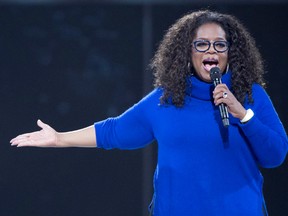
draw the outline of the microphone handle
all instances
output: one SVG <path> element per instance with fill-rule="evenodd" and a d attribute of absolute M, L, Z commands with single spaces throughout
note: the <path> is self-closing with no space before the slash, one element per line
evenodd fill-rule
<path fill-rule="evenodd" d="M 229 116 L 228 112 L 227 105 L 223 103 L 221 103 L 220 105 L 219 103 L 219 108 L 222 121 L 222 122 L 224 126 L 224 127 L 228 127 L 229 125 Z M 214 80 L 214 86 L 216 87 L 217 85 L 222 83 L 221 79 L 218 79 L 218 78 Z"/>
<path fill-rule="evenodd" d="M 220 114 L 221 114 L 222 122 L 224 126 L 224 127 L 228 127 L 229 125 L 229 117 L 228 112 L 227 105 L 223 103 L 222 102 L 219 106 Z"/>

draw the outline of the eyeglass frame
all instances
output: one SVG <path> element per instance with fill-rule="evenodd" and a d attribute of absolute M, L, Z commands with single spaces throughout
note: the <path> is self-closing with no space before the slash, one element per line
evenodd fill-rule
<path fill-rule="evenodd" d="M 193 41 L 192 44 L 196 51 L 201 52 L 205 52 L 209 50 L 211 46 L 212 43 L 214 50 L 218 52 L 219 53 L 223 53 L 227 51 L 228 49 L 229 51 L 230 45 L 231 44 L 227 41 L 222 40 L 210 42 L 209 40 L 195 40 L 197 41 Z M 207 49 L 202 51 L 201 51 L 196 48 L 196 43 L 198 42 L 208 42 L 209 45 Z M 226 50 L 222 51 L 218 51 L 215 47 L 215 43 L 217 43 L 218 42 L 223 42 L 227 45 L 227 49 Z"/>

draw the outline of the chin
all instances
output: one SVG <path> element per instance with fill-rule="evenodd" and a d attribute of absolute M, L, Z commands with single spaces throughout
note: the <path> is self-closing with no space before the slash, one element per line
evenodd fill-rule
<path fill-rule="evenodd" d="M 211 79 L 212 78 L 209 78 L 202 81 L 207 82 L 209 83 L 212 82 Z"/>
<path fill-rule="evenodd" d="M 209 76 L 198 76 L 199 79 L 205 82 L 211 82 L 210 73 Z"/>

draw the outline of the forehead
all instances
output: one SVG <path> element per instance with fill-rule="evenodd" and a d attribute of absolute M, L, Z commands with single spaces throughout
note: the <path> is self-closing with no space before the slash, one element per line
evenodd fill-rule
<path fill-rule="evenodd" d="M 223 29 L 219 24 L 213 23 L 207 23 L 202 25 L 196 30 L 195 34 L 195 38 L 197 39 L 201 38 L 202 39 L 211 39 L 209 40 L 218 39 L 226 39 L 226 35 L 224 30 Z"/>

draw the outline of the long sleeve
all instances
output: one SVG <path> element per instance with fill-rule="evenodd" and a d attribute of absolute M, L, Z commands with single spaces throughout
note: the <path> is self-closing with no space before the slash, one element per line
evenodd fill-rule
<path fill-rule="evenodd" d="M 255 114 L 254 116 L 248 123 L 244 124 L 239 123 L 242 130 L 245 135 L 260 166 L 267 168 L 278 166 L 284 161 L 286 156 L 288 147 L 287 136 L 284 128 L 277 114 L 269 97 L 265 91 L 262 87 L 258 85 L 253 85 L 253 93 L 254 103 L 246 108 L 251 108 Z"/>
<path fill-rule="evenodd" d="M 211 98 L 211 88 L 213 84 L 204 82 L 195 77 L 191 77 L 192 85 L 186 96 L 185 104 L 181 109 L 169 104 L 159 105 L 159 98 L 163 93 L 161 89 L 156 89 L 120 116 L 95 123 L 98 148 L 111 149 L 111 148 L 128 149 L 141 148 L 155 139 L 157 143 L 157 170 L 154 175 L 155 203 L 154 215 L 243 215 L 248 216 L 263 215 L 263 196 L 262 191 L 263 179 L 258 166 L 269 167 L 277 166 L 283 162 L 287 153 L 287 135 L 270 99 L 262 87 L 258 85 L 253 85 L 253 104 L 245 103 L 245 108 L 251 108 L 255 114 L 253 118 L 245 124 L 241 124 L 238 119 L 231 117 L 231 125 L 227 128 L 223 128 L 218 108 L 214 104 Z M 229 74 L 223 76 L 222 81 L 228 78 Z"/>
<path fill-rule="evenodd" d="M 156 103 L 151 103 L 151 100 L 157 100 L 159 97 L 159 93 L 157 93 L 157 90 L 154 90 L 140 101 L 129 109 L 119 116 L 114 118 L 109 118 L 103 121 L 97 122 L 94 124 L 97 136 L 97 145 L 99 148 L 110 149 L 114 148 L 121 149 L 134 149 L 143 147 L 150 143 L 154 140 L 154 136 L 151 124 L 147 115 L 150 106 Z"/>

